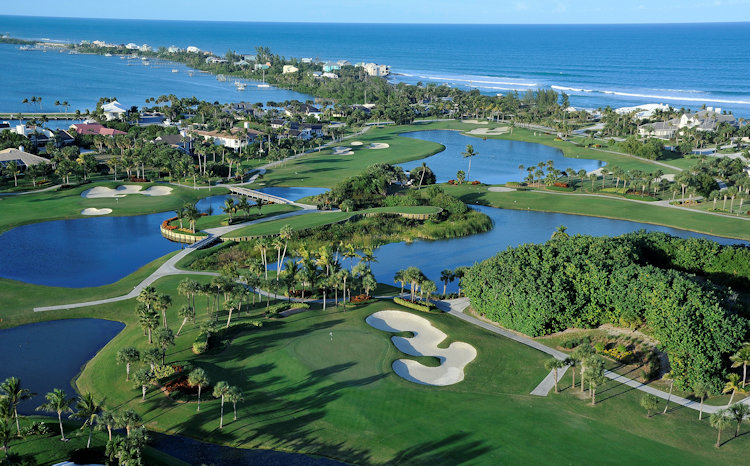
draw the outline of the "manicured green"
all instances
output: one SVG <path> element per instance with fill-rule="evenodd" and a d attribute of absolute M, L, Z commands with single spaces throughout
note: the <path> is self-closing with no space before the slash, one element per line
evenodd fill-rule
<path fill-rule="evenodd" d="M 457 341 L 466 341 L 478 348 L 478 358 L 467 366 L 465 381 L 449 387 L 430 387 L 407 382 L 391 371 L 392 360 L 405 357 L 390 343 L 391 334 L 370 328 L 363 320 L 376 310 L 401 308 L 393 303 L 379 302 L 347 309 L 312 310 L 279 320 L 265 320 L 263 327 L 236 334 L 227 348 L 196 357 L 189 349 L 199 330 L 189 323 L 167 356 L 170 361 L 188 360 L 205 370 L 212 384 L 222 379 L 241 388 L 246 400 L 238 405 L 238 421 L 229 421 L 225 414 L 225 429 L 219 431 L 219 401 L 205 396 L 198 414 L 195 402 L 176 403 L 151 387 L 144 404 L 140 402 L 140 392 L 124 381 L 124 368 L 111 363 L 118 348 L 133 345 L 145 349 L 147 344 L 133 314 L 134 302 L 110 305 L 129 325 L 86 366 L 77 384 L 79 389 L 107 395 L 108 404 L 134 408 L 143 415 L 149 428 L 242 447 L 272 448 L 335 457 L 351 463 L 475 463 L 482 464 L 519 463 L 571 463 L 584 457 L 594 463 L 659 461 L 684 464 L 742 463 L 746 445 L 742 438 L 729 442 L 719 450 L 712 448 L 715 434 L 706 421 L 700 424 L 694 411 L 681 409 L 646 420 L 639 405 L 640 392 L 609 382 L 600 388 L 596 407 L 569 389 L 569 375 L 559 382 L 563 393 L 541 398 L 528 394 L 544 377 L 546 355 L 446 315 L 418 313 L 450 336 L 441 346 Z M 185 302 L 173 292 L 179 277 L 170 277 L 157 282 L 158 291 L 168 292 L 176 299 L 168 314 L 170 325 L 178 325 L 174 310 Z M 237 323 L 255 319 L 265 306 L 259 306 L 257 311 L 237 318 Z M 198 316 L 205 319 L 202 300 L 198 299 Z"/>
<path fill-rule="evenodd" d="M 746 240 L 750 240 L 750 222 L 737 218 L 707 215 L 692 211 L 646 204 L 608 197 L 597 197 L 555 194 L 538 191 L 489 192 L 486 186 L 463 185 L 445 186 L 446 193 L 456 196 L 468 204 L 479 203 L 494 207 L 521 210 L 532 210 L 546 212 L 555 212 L 618 219 L 673 227 L 702 233 Z"/>
<path fill-rule="evenodd" d="M 0 233 L 16 226 L 43 221 L 86 217 L 79 213 L 86 208 L 109 208 L 113 209 L 112 216 L 138 215 L 173 210 L 189 202 L 194 202 L 206 196 L 224 194 L 228 192 L 225 188 L 217 188 L 210 191 L 205 189 L 195 190 L 169 185 L 174 190 L 167 196 L 148 196 L 133 194 L 120 198 L 105 198 L 87 199 L 80 196 L 82 192 L 97 186 L 104 186 L 112 188 L 129 183 L 117 182 L 105 182 L 88 184 L 67 190 L 59 190 L 41 193 L 13 196 L 0 196 L 0 203 Z M 153 183 L 138 184 L 145 190 L 154 185 Z"/>
<path fill-rule="evenodd" d="M 274 204 L 264 206 L 260 212 L 254 207 L 248 217 L 244 212 L 233 214 L 233 218 L 240 217 L 246 217 L 245 221 L 252 221 L 261 218 L 265 218 L 299 210 L 301 209 L 297 206 L 286 204 Z M 217 214 L 219 215 L 201 216 L 196 222 L 195 227 L 197 232 L 204 230 L 227 225 L 229 214 Z M 183 228 L 189 228 L 189 222 L 183 219 Z M 169 224 L 179 226 L 179 220 L 174 220 Z"/>

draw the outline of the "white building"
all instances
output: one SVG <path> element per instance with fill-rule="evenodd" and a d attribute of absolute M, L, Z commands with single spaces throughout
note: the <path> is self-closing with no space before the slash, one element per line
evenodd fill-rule
<path fill-rule="evenodd" d="M 673 138 L 679 130 L 686 128 L 693 128 L 698 131 L 715 131 L 721 123 L 725 123 L 735 127 L 739 127 L 737 121 L 734 115 L 721 113 L 721 108 L 706 107 L 708 109 L 695 112 L 690 112 L 682 114 L 679 118 L 675 118 L 665 122 L 657 122 L 642 125 L 638 127 L 639 134 L 643 137 L 650 136 L 667 139 Z"/>
<path fill-rule="evenodd" d="M 188 46 L 186 50 L 189 53 L 200 53 L 201 51 L 198 47 L 192 46 Z"/>
<path fill-rule="evenodd" d="M 321 74 L 320 77 L 330 79 L 337 79 L 340 77 L 336 74 L 331 72 L 325 72 Z"/>
<path fill-rule="evenodd" d="M 230 132 L 207 131 L 199 130 L 194 130 L 193 134 L 204 139 L 204 140 L 213 141 L 215 145 L 219 145 L 236 150 L 242 149 L 264 133 L 251 129 L 245 129 L 233 128 Z"/>
<path fill-rule="evenodd" d="M 119 102 L 115 100 L 106 104 L 102 105 L 102 110 L 105 116 L 108 121 L 112 120 L 119 119 L 128 111 L 123 108 Z"/>
<path fill-rule="evenodd" d="M 292 65 L 284 65 L 282 70 L 283 74 L 288 74 L 298 72 L 299 70 L 298 68 Z"/>
<path fill-rule="evenodd" d="M 182 51 L 183 50 L 178 47 L 173 45 L 169 47 L 168 47 L 167 51 L 169 52 L 167 53 L 178 53 Z"/>
<path fill-rule="evenodd" d="M 139 50 L 139 46 L 137 44 L 133 43 L 129 43 L 125 45 L 125 48 L 129 50 Z"/>
<path fill-rule="evenodd" d="M 140 46 L 139 49 L 141 52 L 150 52 L 153 50 L 151 46 L 147 44 L 144 44 Z"/>
<path fill-rule="evenodd" d="M 390 74 L 390 70 L 389 66 L 385 65 L 379 65 L 375 63 L 364 63 L 356 65 L 361 67 L 367 72 L 369 76 L 387 76 Z"/>

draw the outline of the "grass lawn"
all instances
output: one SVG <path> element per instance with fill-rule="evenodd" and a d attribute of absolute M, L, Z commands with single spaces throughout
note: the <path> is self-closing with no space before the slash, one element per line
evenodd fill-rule
<path fill-rule="evenodd" d="M 558 195 L 535 191 L 489 192 L 486 186 L 479 185 L 475 186 L 467 185 L 454 186 L 444 185 L 446 192 L 453 195 L 470 204 L 479 203 L 501 208 L 563 213 L 611 218 L 673 227 L 702 233 L 746 240 L 750 240 L 750 222 L 730 217 L 711 216 L 686 210 L 644 204 L 608 197 L 579 197 L 572 195 Z"/>
<path fill-rule="evenodd" d="M 231 405 L 225 407 L 225 429 L 218 430 L 219 402 L 205 393 L 199 414 L 195 402 L 177 403 L 152 387 L 142 403 L 139 390 L 125 382 L 124 368 L 113 363 L 117 349 L 132 345 L 146 350 L 147 342 L 135 320 L 133 300 L 101 307 L 106 314 L 117 315 L 129 325 L 85 367 L 77 383 L 78 389 L 106 397 L 108 406 L 131 407 L 141 413 L 149 428 L 244 448 L 269 448 L 329 456 L 358 464 L 381 463 L 567 464 L 584 460 L 591 463 L 638 463 L 707 464 L 744 462 L 746 451 L 744 435 L 715 450 L 716 432 L 692 410 L 673 408 L 666 414 L 647 419 L 639 403 L 641 392 L 610 382 L 599 388 L 596 407 L 570 388 L 570 375 L 560 382 L 561 394 L 537 398 L 528 394 L 545 376 L 543 354 L 444 314 L 419 314 L 450 336 L 441 346 L 462 340 L 476 346 L 479 356 L 466 367 L 466 380 L 446 387 L 429 387 L 406 382 L 391 371 L 391 361 L 404 357 L 390 342 L 390 334 L 370 328 L 363 320 L 377 310 L 402 308 L 386 301 L 351 308 L 307 311 L 281 320 L 266 320 L 262 328 L 237 333 L 226 348 L 195 357 L 190 349 L 198 330 L 189 323 L 168 353 L 168 361 L 189 360 L 206 371 L 212 383 L 224 380 L 243 389 L 246 400 L 238 405 L 238 421 L 232 421 Z M 175 312 L 185 301 L 174 290 L 181 277 L 168 277 L 157 282 L 157 288 L 172 295 L 175 301 L 167 317 L 174 328 L 179 324 Z M 198 316 L 205 319 L 204 302 L 198 299 Z M 256 318 L 262 307 L 235 321 Z M 723 437 L 730 440 L 729 429 Z"/>
<path fill-rule="evenodd" d="M 86 199 L 81 197 L 81 193 L 96 186 L 106 186 L 112 188 L 122 185 L 122 182 L 106 182 L 89 184 L 66 190 L 16 196 L 0 196 L 0 233 L 16 226 L 43 221 L 86 217 L 79 212 L 86 208 L 112 208 L 114 216 L 138 215 L 173 210 L 189 202 L 193 202 L 210 195 L 227 194 L 227 189 L 218 188 L 210 192 L 206 190 L 195 190 L 173 186 L 171 194 L 164 196 L 148 196 L 134 194 L 119 198 L 108 198 Z M 153 185 L 153 183 L 142 184 L 144 190 Z"/>
<path fill-rule="evenodd" d="M 285 213 L 292 212 L 300 209 L 299 207 L 287 204 L 273 204 L 264 206 L 260 214 L 254 207 L 251 212 L 246 221 L 256 220 L 260 218 L 271 217 Z M 226 221 L 230 217 L 226 214 L 203 216 L 196 221 L 196 231 L 200 233 L 203 230 L 214 228 L 227 225 Z M 169 224 L 179 226 L 179 221 L 175 220 Z M 189 222 L 183 221 L 183 227 L 189 228 Z M 234 214 L 234 217 L 238 217 L 238 214 Z"/>

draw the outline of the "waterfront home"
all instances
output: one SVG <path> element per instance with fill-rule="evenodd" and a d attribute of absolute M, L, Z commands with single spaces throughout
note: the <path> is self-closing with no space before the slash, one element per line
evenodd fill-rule
<path fill-rule="evenodd" d="M 191 53 L 201 53 L 201 49 L 197 47 L 193 46 L 188 46 L 186 50 L 186 52 Z"/>
<path fill-rule="evenodd" d="M 217 64 L 228 63 L 228 60 L 221 58 L 213 56 L 211 56 L 206 58 L 205 62 L 208 64 Z"/>
<path fill-rule="evenodd" d="M 82 135 L 95 135 L 110 136 L 121 135 L 128 134 L 122 131 L 106 127 L 100 124 L 96 123 L 81 123 L 79 124 L 72 124 L 68 129 L 75 130 L 77 134 Z"/>
<path fill-rule="evenodd" d="M 144 44 L 140 46 L 139 49 L 141 52 L 152 52 L 153 50 L 151 46 L 147 44 Z"/>
<path fill-rule="evenodd" d="M 266 63 L 255 63 L 253 69 L 256 71 L 268 69 L 271 67 L 271 63 L 270 62 L 266 62 Z"/>
<path fill-rule="evenodd" d="M 390 75 L 390 69 L 388 65 L 380 65 L 373 63 L 365 63 L 360 65 L 369 76 L 377 76 L 384 77 Z"/>
<path fill-rule="evenodd" d="M 213 141 L 214 144 L 237 150 L 242 149 L 253 142 L 264 133 L 248 128 L 243 129 L 237 128 L 233 128 L 228 132 L 197 130 L 192 130 L 193 134 L 208 141 Z"/>
<path fill-rule="evenodd" d="M 292 116 L 298 114 L 304 115 L 305 117 L 309 116 L 313 116 L 319 120 L 321 113 L 319 109 L 313 106 L 306 104 L 300 104 L 298 105 L 291 105 L 285 109 L 285 115 Z"/>
<path fill-rule="evenodd" d="M 165 115 L 159 112 L 141 112 L 138 122 L 139 127 L 140 126 L 161 125 L 165 119 Z"/>
<path fill-rule="evenodd" d="M 282 127 L 286 125 L 286 121 L 282 119 L 272 119 L 271 121 L 270 119 L 270 124 L 271 128 L 276 129 L 282 128 Z"/>
<path fill-rule="evenodd" d="M 322 70 L 324 71 L 322 72 L 331 72 L 336 71 L 341 69 L 341 65 L 337 63 L 333 62 L 326 62 L 323 66 Z"/>
<path fill-rule="evenodd" d="M 181 134 L 170 134 L 159 136 L 151 142 L 158 144 L 164 144 L 189 155 L 192 154 L 193 148 L 193 140 L 190 136 Z"/>
<path fill-rule="evenodd" d="M 249 66 L 251 63 L 248 61 L 244 59 L 241 59 L 241 60 L 234 62 L 233 65 L 238 66 Z"/>
<path fill-rule="evenodd" d="M 333 79 L 337 79 L 340 77 L 336 74 L 331 72 L 323 72 L 320 77 L 322 78 Z"/>
<path fill-rule="evenodd" d="M 139 48 L 139 46 L 137 44 L 133 43 L 129 43 L 125 45 L 125 48 L 129 50 L 138 50 Z"/>
<path fill-rule="evenodd" d="M 7 121 L 2 121 L 4 122 L 0 122 L 0 131 L 4 131 L 8 130 L 9 131 L 11 130 L 11 126 L 9 122 Z"/>
<path fill-rule="evenodd" d="M 282 73 L 284 74 L 288 74 L 298 72 L 299 70 L 298 68 L 292 65 L 284 65 L 283 68 Z"/>
<path fill-rule="evenodd" d="M 22 169 L 35 165 L 50 162 L 46 159 L 26 152 L 20 149 L 9 148 L 4 150 L 0 151 L 0 167 L 4 167 L 11 162 L 15 162 L 18 167 Z"/>
<path fill-rule="evenodd" d="M 127 113 L 127 110 L 121 106 L 121 104 L 116 100 L 103 104 L 101 108 L 105 116 L 108 121 L 120 119 Z"/>
<path fill-rule="evenodd" d="M 167 52 L 172 54 L 181 52 L 183 50 L 178 47 L 174 45 L 168 47 Z"/>
<path fill-rule="evenodd" d="M 706 132 L 707 131 L 716 131 L 721 124 L 727 124 L 734 127 L 739 127 L 737 120 L 734 115 L 728 114 L 722 114 L 720 108 L 716 108 L 708 107 L 707 109 L 696 112 L 691 112 L 683 113 L 679 118 L 675 118 L 664 122 L 657 122 L 645 124 L 638 127 L 639 136 L 646 137 L 651 136 L 666 139 L 672 139 L 681 130 L 685 128 Z"/>
<path fill-rule="evenodd" d="M 304 64 L 311 64 L 313 63 L 313 59 L 311 58 L 301 58 L 300 62 Z"/>

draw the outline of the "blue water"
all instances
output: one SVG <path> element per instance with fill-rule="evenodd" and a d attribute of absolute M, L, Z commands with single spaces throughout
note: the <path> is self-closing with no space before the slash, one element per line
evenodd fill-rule
<path fill-rule="evenodd" d="M 170 242 L 160 235 L 159 225 L 164 219 L 174 216 L 173 211 L 147 215 L 116 217 L 109 216 L 79 219 L 51 221 L 26 225 L 14 228 L 0 235 L 0 277 L 23 281 L 34 284 L 74 288 L 105 285 L 117 281 L 151 261 L 180 248 L 179 244 Z"/>
<path fill-rule="evenodd" d="M 327 191 L 327 188 L 304 187 L 263 187 L 255 190 L 294 201 L 297 201 L 303 198 L 320 194 Z M 236 195 L 218 195 L 204 198 L 198 201 L 196 205 L 199 211 L 203 213 L 208 213 L 211 208 L 214 216 L 222 213 L 222 208 L 225 204 L 226 199 L 230 197 L 237 199 Z M 249 202 L 253 202 L 251 199 Z"/>
<path fill-rule="evenodd" d="M 253 54 L 253 46 L 263 45 L 282 55 L 326 59 L 349 59 L 352 63 L 364 60 L 390 64 L 395 80 L 445 83 L 452 86 L 477 88 L 487 94 L 541 87 L 567 88 L 573 105 L 584 107 L 627 106 L 649 103 L 668 103 L 676 107 L 708 105 L 731 109 L 738 115 L 750 116 L 750 89 L 745 78 L 750 74 L 750 27 L 747 23 L 616 25 L 459 25 L 274 23 L 206 22 L 39 18 L 0 16 L 0 31 L 17 37 L 74 41 L 99 39 L 119 43 L 148 43 L 153 46 L 196 46 L 223 55 L 227 49 Z M 55 67 L 56 73 L 44 73 L 42 78 L 25 82 L 26 75 L 18 72 L 19 78 L 2 73 L 4 84 L 10 79 L 14 86 L 4 86 L 4 93 L 21 96 L 38 95 L 58 80 L 57 73 L 67 74 L 68 59 L 61 55 L 45 57 L 28 52 L 0 54 L 0 62 L 15 70 L 30 56 L 56 65 L 66 63 L 66 67 Z M 86 62 L 94 83 L 105 81 L 103 77 L 119 82 L 102 57 L 92 57 Z M 121 88 L 110 86 L 90 88 L 93 99 L 113 93 L 119 97 L 139 90 L 130 85 Z M 194 91 L 178 88 L 176 94 L 199 95 Z M 150 96 L 152 83 L 140 81 Z M 88 78 L 78 69 L 75 73 L 79 81 Z"/>
<path fill-rule="evenodd" d="M 34 414 L 34 408 L 44 402 L 44 394 L 55 388 L 64 389 L 70 397 L 75 395 L 71 383 L 86 362 L 90 359 L 108 342 L 125 327 L 123 323 L 97 319 L 70 319 L 24 325 L 9 329 L 0 330 L 0 381 L 12 376 L 18 377 L 24 387 L 39 395 L 19 405 L 19 413 L 24 414 Z"/>
<path fill-rule="evenodd" d="M 497 184 L 522 180 L 527 176 L 527 172 L 518 170 L 519 164 L 527 167 L 552 160 L 556 169 L 561 170 L 573 169 L 591 171 L 603 166 L 604 162 L 596 160 L 571 158 L 566 158 L 560 150 L 544 145 L 524 142 L 492 139 L 483 139 L 464 135 L 457 131 L 436 130 L 403 133 L 402 136 L 439 143 L 445 146 L 445 150 L 435 155 L 422 159 L 401 164 L 406 172 L 424 163 L 436 174 L 437 182 L 442 183 L 455 178 L 458 170 L 468 171 L 468 160 L 462 156 L 467 144 L 472 144 L 477 155 L 471 159 L 471 180 L 478 180 L 487 184 Z"/>
<path fill-rule="evenodd" d="M 666 227 L 627 221 L 564 214 L 509 210 L 480 206 L 472 206 L 491 217 L 495 226 L 491 231 L 477 235 L 455 239 L 432 241 L 421 240 L 410 243 L 392 243 L 383 246 L 374 251 L 378 261 L 370 266 L 378 282 L 392 283 L 395 273 L 399 270 L 413 265 L 419 267 L 427 276 L 437 284 L 441 293 L 440 271 L 444 269 L 452 269 L 459 266 L 468 266 L 493 256 L 504 249 L 527 243 L 542 243 L 547 241 L 559 225 L 568 227 L 567 234 L 583 234 L 597 236 L 615 236 L 642 229 L 664 232 L 684 238 L 693 237 L 707 238 L 723 244 L 747 244 L 747 242 L 702 234 Z M 448 286 L 449 292 L 456 292 L 457 282 Z M 348 259 L 343 265 L 349 267 Z"/>

